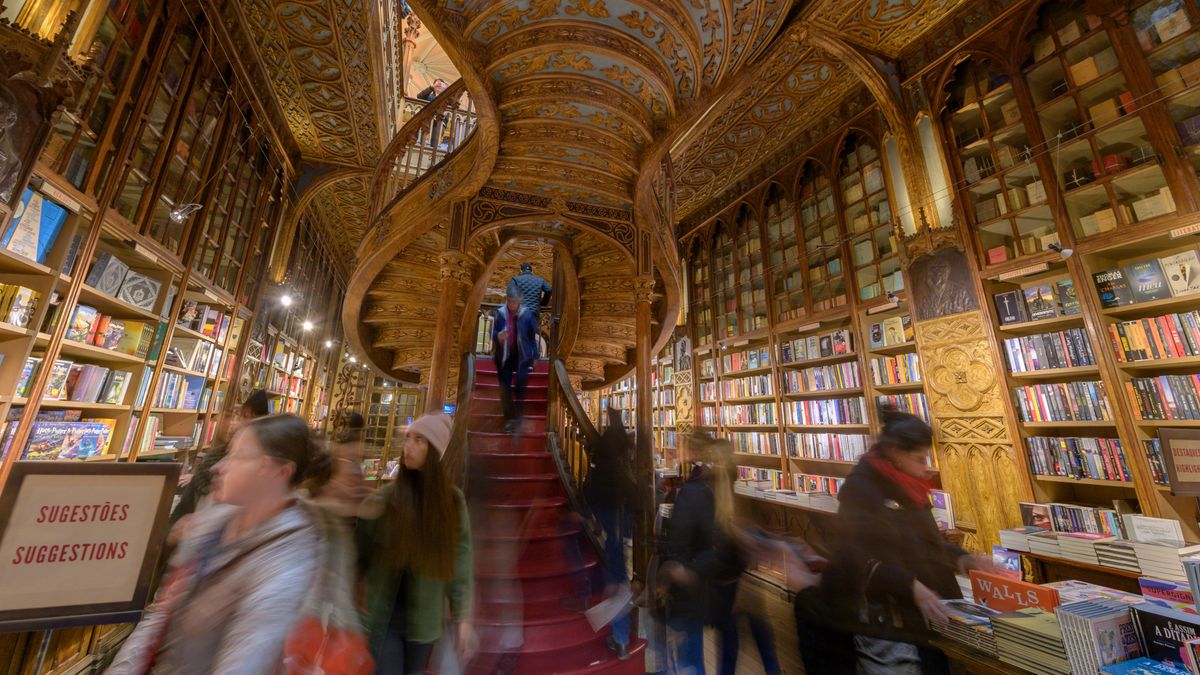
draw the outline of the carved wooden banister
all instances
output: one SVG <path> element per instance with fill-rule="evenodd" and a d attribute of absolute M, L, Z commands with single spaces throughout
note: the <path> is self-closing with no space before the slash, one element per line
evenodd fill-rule
<path fill-rule="evenodd" d="M 477 119 L 464 83 L 461 79 L 449 86 L 431 102 L 426 103 L 417 99 L 405 99 L 403 109 L 406 120 L 382 154 L 371 183 L 369 229 L 386 216 L 409 187 L 440 164 L 466 142 L 476 128 Z"/>
<path fill-rule="evenodd" d="M 558 472 L 572 509 L 579 515 L 584 525 L 583 531 L 599 554 L 602 550 L 599 527 L 583 494 L 583 486 L 587 476 L 589 461 L 589 450 L 597 447 L 602 437 L 585 413 L 572 386 L 564 362 L 557 359 L 552 363 L 550 378 L 554 383 L 550 388 L 548 403 L 548 441 Z M 601 565 L 605 564 L 605 556 L 599 555 Z"/>

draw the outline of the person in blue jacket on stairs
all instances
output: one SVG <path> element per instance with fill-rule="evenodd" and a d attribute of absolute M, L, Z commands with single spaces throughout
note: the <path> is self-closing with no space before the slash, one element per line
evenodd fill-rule
<path fill-rule="evenodd" d="M 514 284 L 510 284 L 506 293 L 506 304 L 497 309 L 492 329 L 493 355 L 498 373 L 502 409 L 506 421 L 504 432 L 518 431 L 522 416 L 525 388 L 538 353 L 536 340 L 537 322 L 536 314 L 523 306 L 520 291 Z"/>

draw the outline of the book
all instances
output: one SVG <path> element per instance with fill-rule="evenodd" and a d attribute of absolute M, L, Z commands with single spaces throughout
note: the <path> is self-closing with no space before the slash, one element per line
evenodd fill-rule
<path fill-rule="evenodd" d="M 1149 259 L 1132 263 L 1126 266 L 1125 271 L 1131 287 L 1134 302 L 1147 302 L 1171 297 L 1171 292 L 1158 259 Z"/>
<path fill-rule="evenodd" d="M 1170 607 L 1178 609 L 1184 609 L 1194 607 L 1195 603 L 1192 589 L 1189 583 L 1145 577 L 1139 577 L 1139 586 L 1142 596 L 1148 600 Z"/>
<path fill-rule="evenodd" d="M 16 254 L 43 264 L 69 213 L 66 208 L 46 198 L 42 194 L 26 188 L 0 243 L 6 249 Z"/>
<path fill-rule="evenodd" d="M 49 400 L 61 400 L 66 398 L 67 384 L 67 380 L 70 374 L 72 362 L 63 360 L 56 360 L 53 365 L 49 377 L 46 389 L 45 398 Z"/>
<path fill-rule="evenodd" d="M 1110 599 L 1088 599 L 1061 605 L 1055 611 L 1068 658 L 1073 673 L 1096 673 L 1101 666 L 1120 662 L 1139 656 L 1141 652 L 1136 632 L 1133 626 L 1128 604 Z"/>
<path fill-rule="evenodd" d="M 1132 618 L 1145 656 L 1176 667 L 1184 667 L 1181 651 L 1186 642 L 1197 638 L 1200 631 L 1200 616 L 1187 613 L 1152 603 L 1130 606 Z"/>
<path fill-rule="evenodd" d="M 133 373 L 126 371 L 112 371 L 104 387 L 101 397 L 101 402 L 108 404 L 118 405 L 123 404 L 128 385 Z"/>
<path fill-rule="evenodd" d="M 27 397 L 29 392 L 29 388 L 32 381 L 38 368 L 42 362 L 42 358 L 38 357 L 28 357 L 25 362 L 18 381 L 15 394 L 19 397 Z"/>
<path fill-rule="evenodd" d="M 886 346 L 901 344 L 907 341 L 904 338 L 904 327 L 902 317 L 890 317 L 883 322 L 884 342 Z"/>
<path fill-rule="evenodd" d="M 935 522 L 940 530 L 951 530 L 955 528 L 953 505 L 951 497 L 948 493 L 940 490 L 931 490 L 930 495 L 932 511 Z"/>
<path fill-rule="evenodd" d="M 1165 257 L 1159 259 L 1163 273 L 1173 295 L 1178 296 L 1200 293 L 1200 257 L 1194 249 Z"/>
<path fill-rule="evenodd" d="M 1059 604 L 1058 591 L 1052 588 L 1008 578 L 1004 576 L 972 569 L 969 573 L 974 601 L 993 610 L 1004 612 L 1035 608 L 1051 613 Z"/>
<path fill-rule="evenodd" d="M 1058 315 L 1057 303 L 1050 284 L 1043 284 L 1024 289 L 1024 297 L 1030 320 L 1034 321 L 1052 318 Z"/>
<path fill-rule="evenodd" d="M 1027 310 L 1022 292 L 1018 290 L 1014 290 L 995 294 L 994 299 L 1000 323 L 1004 325 L 1026 322 L 1028 318 Z"/>
<path fill-rule="evenodd" d="M 876 322 L 869 325 L 869 345 L 871 349 L 873 349 L 885 346 L 884 338 L 883 325 L 881 322 Z"/>
<path fill-rule="evenodd" d="M 24 328 L 30 326 L 35 315 L 40 294 L 33 290 L 20 285 L 12 289 L 11 303 L 7 307 L 4 319 L 9 323 L 15 326 Z"/>
<path fill-rule="evenodd" d="M 1063 279 L 1055 282 L 1055 291 L 1063 315 L 1073 315 L 1081 312 L 1081 307 L 1078 300 L 1072 279 Z"/>
<path fill-rule="evenodd" d="M 1190 672 L 1146 657 L 1140 657 L 1135 659 L 1101 667 L 1100 672 L 1106 675 L 1188 675 Z"/>
<path fill-rule="evenodd" d="M 116 350 L 124 333 L 125 326 L 125 322 L 119 319 L 111 318 L 108 323 L 107 329 L 103 336 L 103 339 L 97 339 L 97 345 L 101 346 L 107 349 Z"/>
<path fill-rule="evenodd" d="M 992 546 L 992 559 L 993 563 L 997 568 L 997 573 L 1006 577 L 1017 580 L 1022 580 L 1022 572 L 1021 557 L 1019 553 L 1011 551 L 1002 546 Z"/>
<path fill-rule="evenodd" d="M 78 305 L 66 332 L 65 339 L 77 342 L 85 343 L 89 342 L 89 337 L 92 333 L 93 329 L 98 313 L 96 309 L 87 305 Z"/>
<path fill-rule="evenodd" d="M 53 460 L 82 459 L 101 455 L 107 447 L 111 431 L 106 423 L 98 422 L 72 422 L 38 421 L 33 423 L 30 433 L 29 440 L 22 458 L 28 460 Z"/>
<path fill-rule="evenodd" d="M 121 286 L 117 297 L 122 300 L 146 311 L 152 311 L 157 300 L 161 289 L 161 282 L 131 269 L 126 276 Z"/>
<path fill-rule="evenodd" d="M 129 269 L 128 265 L 112 254 L 106 251 L 98 254 L 84 282 L 98 291 L 107 295 L 115 297 L 118 293 Z"/>
<path fill-rule="evenodd" d="M 1130 284 L 1123 271 L 1118 268 L 1093 273 L 1093 280 L 1102 308 L 1111 308 L 1131 304 L 1133 300 L 1133 292 Z"/>
<path fill-rule="evenodd" d="M 1023 525 L 1039 528 L 1043 530 L 1052 530 L 1052 524 L 1049 506 L 1044 504 L 1024 502 L 1020 502 L 1019 505 L 1021 513 Z"/>

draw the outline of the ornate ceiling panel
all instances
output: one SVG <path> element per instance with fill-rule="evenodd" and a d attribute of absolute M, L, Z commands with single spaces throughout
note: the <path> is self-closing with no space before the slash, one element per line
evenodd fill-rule
<path fill-rule="evenodd" d="M 808 46 L 805 37 L 808 30 L 828 30 L 848 41 L 855 42 L 884 55 L 895 57 L 906 47 L 966 2 L 962 0 L 827 0 L 807 6 L 799 20 L 794 22 L 775 49 L 755 84 L 717 104 L 672 153 L 676 176 L 677 218 L 684 219 L 710 199 L 751 171 L 756 165 L 816 123 L 860 83 L 856 76 L 840 61 Z"/>
<path fill-rule="evenodd" d="M 336 181 L 326 186 L 313 198 L 309 208 L 315 212 L 317 219 L 327 231 L 340 260 L 349 262 L 354 260 L 356 249 L 361 241 L 368 216 L 367 210 L 369 185 L 369 176 L 356 176 Z"/>
<path fill-rule="evenodd" d="M 683 109 L 695 109 L 722 82 L 762 51 L 776 35 L 783 17 L 798 0 L 430 0 L 434 20 L 482 57 L 485 75 L 495 83 L 502 124 L 500 154 L 490 183 L 497 187 L 619 208 L 631 207 L 639 159 L 656 131 L 670 125 Z"/>
<path fill-rule="evenodd" d="M 242 0 L 226 4 L 230 25 L 242 25 L 248 33 L 297 144 L 306 159 L 370 168 L 375 162 L 382 148 L 379 96 L 372 58 L 380 50 L 371 33 L 371 20 L 376 5 L 369 0 Z"/>

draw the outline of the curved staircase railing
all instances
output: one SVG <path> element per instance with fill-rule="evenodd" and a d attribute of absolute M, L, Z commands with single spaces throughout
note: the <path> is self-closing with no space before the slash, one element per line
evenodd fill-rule
<path fill-rule="evenodd" d="M 467 92 L 465 83 L 460 79 L 446 88 L 442 93 L 421 108 L 419 99 L 405 99 L 405 114 L 413 112 L 385 149 L 377 166 L 371 183 L 368 231 L 381 219 L 386 217 L 405 192 L 422 177 L 441 164 L 470 138 L 478 123 L 474 106 Z"/>
<path fill-rule="evenodd" d="M 585 526 L 583 530 L 597 552 L 604 551 L 598 524 L 583 495 L 583 486 L 586 479 L 589 463 L 589 448 L 594 448 L 599 444 L 601 436 L 584 411 L 572 386 L 563 360 L 555 359 L 551 365 L 550 378 L 553 382 L 549 391 L 547 429 L 548 444 L 572 510 L 579 515 Z M 600 563 L 604 565 L 604 556 L 600 555 Z"/>

